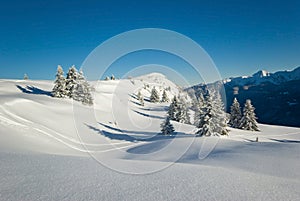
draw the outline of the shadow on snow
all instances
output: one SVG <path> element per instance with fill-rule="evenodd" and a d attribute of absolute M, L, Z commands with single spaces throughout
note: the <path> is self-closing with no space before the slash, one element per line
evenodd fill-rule
<path fill-rule="evenodd" d="M 23 87 L 19 85 L 16 85 L 17 88 L 24 93 L 30 94 L 43 95 L 52 96 L 51 92 L 43 90 L 39 88 L 32 86 L 27 85 L 26 87 Z"/>
<path fill-rule="evenodd" d="M 175 132 L 175 135 L 169 136 L 165 136 L 158 132 L 137 131 L 133 131 L 116 128 L 110 126 L 102 123 L 98 123 L 107 129 L 115 131 L 116 132 L 111 132 L 107 130 L 104 129 L 102 130 L 98 128 L 86 124 L 87 127 L 101 135 L 102 135 L 112 140 L 122 140 L 132 142 L 139 142 L 137 141 L 144 142 L 151 142 L 155 141 L 160 140 L 172 139 L 176 137 L 185 137 L 185 135 L 181 135 L 179 136 L 176 134 L 180 134 Z M 184 133 L 179 133 L 182 134 Z"/>

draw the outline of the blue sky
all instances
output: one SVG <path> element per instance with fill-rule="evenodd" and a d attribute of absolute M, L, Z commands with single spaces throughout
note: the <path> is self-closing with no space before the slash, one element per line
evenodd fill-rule
<path fill-rule="evenodd" d="M 74 63 L 78 68 L 91 51 L 104 41 L 116 35 L 129 30 L 149 27 L 169 29 L 188 36 L 202 46 L 212 58 L 223 78 L 232 76 L 252 74 L 259 69 L 265 69 L 269 71 L 292 69 L 300 65 L 300 1 L 199 1 L 167 1 L 156 0 L 150 1 L 61 1 L 56 0 L 48 1 L 13 1 L 2 1 L 0 8 L 0 66 L 1 70 L 0 78 L 22 78 L 24 73 L 28 74 L 31 79 L 53 79 L 58 64 L 62 65 L 65 71 Z M 116 76 L 121 77 L 124 70 L 120 67 L 114 67 Z M 131 65 L 124 57 L 124 62 L 117 61 L 123 65 Z M 180 67 L 175 65 L 174 69 L 180 71 Z M 136 56 L 142 60 L 142 56 Z"/>

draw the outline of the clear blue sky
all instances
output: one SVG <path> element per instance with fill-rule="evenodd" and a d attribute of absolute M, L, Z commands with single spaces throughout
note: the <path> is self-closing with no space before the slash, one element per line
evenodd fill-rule
<path fill-rule="evenodd" d="M 104 41 L 115 35 L 129 30 L 148 27 L 169 29 L 184 34 L 199 43 L 211 56 L 219 70 L 223 78 L 231 76 L 252 74 L 259 69 L 265 69 L 269 71 L 292 69 L 300 65 L 300 0 L 270 1 L 213 1 L 181 1 L 171 0 L 131 1 L 68 1 L 50 0 L 40 1 L 36 0 L 18 1 L 12 0 L 10 1 L 2 1 L 0 5 L 0 78 L 22 78 L 24 73 L 28 74 L 31 79 L 53 79 L 58 64 L 62 65 L 65 71 L 73 64 L 79 67 L 90 52 Z M 121 77 L 123 73 L 116 68 L 115 75 Z"/>

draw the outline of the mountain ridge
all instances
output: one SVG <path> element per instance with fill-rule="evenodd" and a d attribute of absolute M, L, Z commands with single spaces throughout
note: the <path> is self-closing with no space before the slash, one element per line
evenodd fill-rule
<path fill-rule="evenodd" d="M 260 70 L 250 76 L 243 76 L 233 77 L 222 80 L 223 83 L 232 85 L 241 86 L 253 84 L 260 84 L 265 82 L 269 82 L 277 85 L 287 81 L 298 80 L 300 79 L 300 66 L 292 70 L 288 71 L 289 70 L 281 71 L 277 71 L 273 73 L 271 73 L 265 70 Z"/>
<path fill-rule="evenodd" d="M 258 122 L 268 124 L 300 127 L 300 87 L 300 67 L 298 67 L 290 71 L 279 71 L 272 73 L 262 70 L 259 71 L 250 76 L 242 76 L 230 78 L 214 82 L 214 83 L 205 84 L 201 83 L 186 89 L 187 91 L 191 89 L 198 95 L 205 92 L 206 88 L 213 88 L 221 92 L 225 105 L 226 111 L 230 113 L 230 107 L 234 98 L 238 99 L 242 107 L 247 98 L 252 100 L 258 118 Z"/>

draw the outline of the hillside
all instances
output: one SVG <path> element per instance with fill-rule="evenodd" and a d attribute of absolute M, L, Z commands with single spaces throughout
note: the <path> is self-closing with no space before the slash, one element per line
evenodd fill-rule
<path fill-rule="evenodd" d="M 243 106 L 247 98 L 251 100 L 256 109 L 256 113 L 258 117 L 258 121 L 262 123 L 277 125 L 293 126 L 300 127 L 300 90 L 298 86 L 300 85 L 300 66 L 292 71 L 279 71 L 274 73 L 270 73 L 263 70 L 259 71 L 251 76 L 242 76 L 223 80 L 207 85 L 219 88 L 220 84 L 223 83 L 225 91 L 227 104 L 226 107 L 228 112 L 235 96 Z M 206 85 L 200 84 L 192 87 L 197 93 L 201 93 L 205 86 Z"/>
<path fill-rule="evenodd" d="M 120 80 L 102 81 L 92 83 L 95 88 L 95 103 L 93 107 L 84 106 L 68 99 L 59 99 L 51 97 L 48 92 L 54 87 L 51 81 L 0 80 L 0 155 L 1 159 L 0 172 L 0 200 L 145 200 L 255 200 L 264 198 L 264 200 L 297 200 L 300 195 L 298 190 L 300 186 L 299 157 L 300 128 L 264 125 L 260 124 L 261 132 L 252 132 L 230 129 L 229 137 L 194 137 L 195 126 L 172 122 L 178 135 L 170 137 L 159 136 L 160 125 L 164 118 L 168 104 L 155 104 L 148 101 L 151 89 L 154 85 L 160 92 L 167 87 L 169 97 L 178 93 L 178 87 L 161 74 L 151 74 L 136 78 Z M 145 106 L 140 106 L 135 98 L 135 93 L 140 90 L 146 98 Z M 254 142 L 258 135 L 259 143 Z"/>

